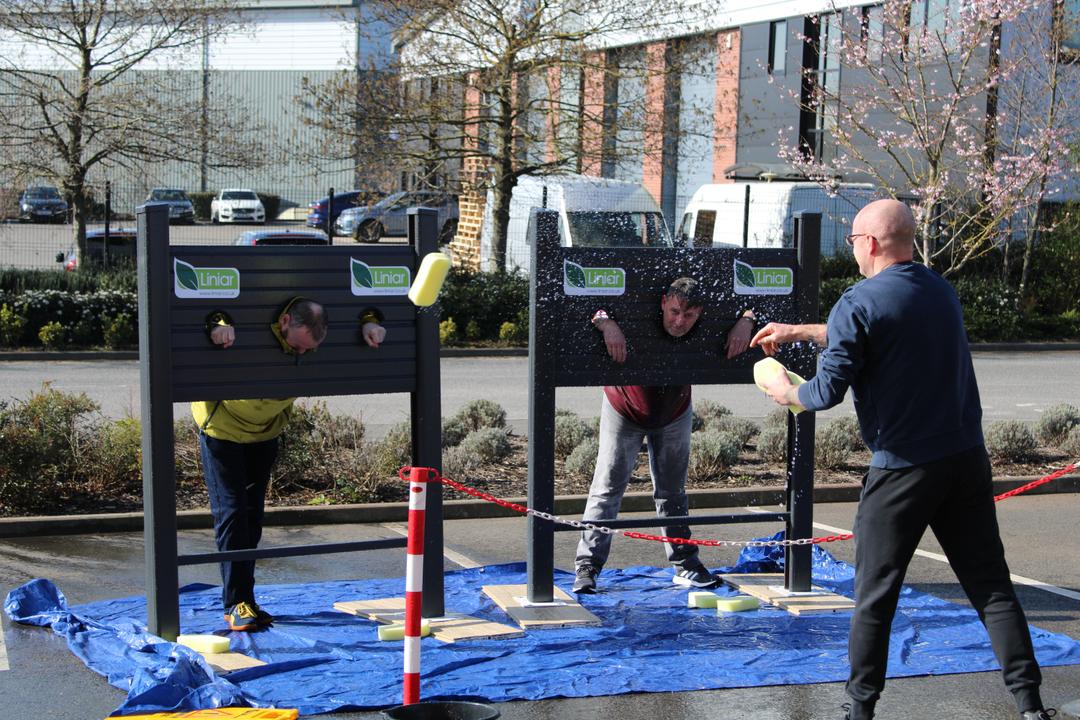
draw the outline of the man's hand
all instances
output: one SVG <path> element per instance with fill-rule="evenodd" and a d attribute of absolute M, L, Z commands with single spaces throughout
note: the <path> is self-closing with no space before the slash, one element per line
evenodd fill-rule
<path fill-rule="evenodd" d="M 362 337 L 368 346 L 374 348 L 378 348 L 385 338 L 386 334 L 385 328 L 379 324 L 374 322 L 367 322 L 362 327 Z"/>
<path fill-rule="evenodd" d="M 802 407 L 799 401 L 796 387 L 791 383 L 786 370 L 782 366 L 777 368 L 777 372 L 775 376 L 764 383 L 764 387 L 765 391 L 770 398 L 779 405 L 787 407 L 793 405 L 801 409 Z"/>
<path fill-rule="evenodd" d="M 729 331 L 727 335 L 726 348 L 726 355 L 727 359 L 731 359 L 744 352 L 748 349 L 754 324 L 753 318 L 746 316 L 739 318 Z"/>
<path fill-rule="evenodd" d="M 779 345 L 798 341 L 803 338 L 799 332 L 800 326 L 770 322 L 755 334 L 750 341 L 750 347 L 760 346 L 766 355 L 773 356 L 777 353 Z"/>
<path fill-rule="evenodd" d="M 230 347 L 235 341 L 235 329 L 230 325 L 217 325 L 210 331 L 210 339 L 215 345 L 219 345 L 226 349 Z"/>
<path fill-rule="evenodd" d="M 599 321 L 597 324 L 598 329 L 602 332 L 609 355 L 614 362 L 621 363 L 625 362 L 627 355 L 625 336 L 615 321 L 609 318 Z"/>

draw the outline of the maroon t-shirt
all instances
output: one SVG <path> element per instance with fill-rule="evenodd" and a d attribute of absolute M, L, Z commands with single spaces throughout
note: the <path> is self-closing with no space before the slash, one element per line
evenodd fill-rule
<path fill-rule="evenodd" d="M 682 415 L 690 407 L 691 397 L 691 385 L 673 385 L 669 386 L 604 386 L 604 393 L 615 410 L 625 418 L 645 428 L 654 429 L 665 426 Z"/>

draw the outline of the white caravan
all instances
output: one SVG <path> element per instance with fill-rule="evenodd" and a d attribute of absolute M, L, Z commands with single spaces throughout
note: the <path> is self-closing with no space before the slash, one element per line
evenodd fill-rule
<path fill-rule="evenodd" d="M 860 209 L 880 196 L 873 184 L 840 183 L 832 196 L 816 182 L 736 182 L 727 184 L 709 184 L 701 186 L 693 195 L 686 208 L 676 235 L 676 243 L 700 247 L 713 246 L 743 246 L 745 236 L 747 248 L 793 247 L 793 214 L 800 211 L 820 212 L 822 216 L 821 239 L 822 256 L 831 256 L 842 250 L 846 251 L 844 236 L 849 233 L 853 218 Z"/>
<path fill-rule="evenodd" d="M 531 249 L 527 235 L 530 212 L 534 207 L 558 211 L 561 244 L 565 246 L 596 247 L 634 247 L 647 246 L 670 247 L 673 243 L 658 203 L 644 187 L 637 183 L 580 175 L 561 175 L 557 176 L 522 176 L 512 192 L 508 229 L 506 270 L 528 273 L 530 267 Z M 488 192 L 481 242 L 483 268 L 490 268 L 493 193 Z"/>

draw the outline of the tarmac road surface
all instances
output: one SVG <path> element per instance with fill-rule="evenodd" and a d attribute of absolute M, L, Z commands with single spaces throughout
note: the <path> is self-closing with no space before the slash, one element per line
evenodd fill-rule
<path fill-rule="evenodd" d="M 1012 572 L 1027 583 L 1016 586 L 1032 625 L 1080 639 L 1080 535 L 1075 530 L 1075 519 L 1080 513 L 1080 494 L 1061 494 L 1011 498 L 998 505 L 999 520 Z M 685 719 L 840 720 L 843 691 L 841 683 L 501 703 L 495 706 L 506 720 Z M 6 655 L 10 670 L 0 670 L 0 701 L 3 720 L 85 720 L 103 718 L 121 703 L 124 695 L 85 668 L 69 651 L 62 639 L 43 629 L 13 625 L 4 617 L 0 663 Z M 5 592 L 34 577 L 49 577 L 76 603 L 143 593 L 143 546 L 141 533 L 0 539 L 0 592 Z M 975 718 L 982 720 L 1015 720 L 1016 714 L 997 672 L 889 680 L 877 711 L 880 719 Z M 445 525 L 447 569 L 522 560 L 525 556 L 525 524 L 520 518 L 449 521 Z M 325 556 L 259 561 L 259 582 L 307 582 L 344 577 L 400 577 L 404 570 L 404 550 L 388 550 L 344 558 Z M 931 536 L 923 541 L 908 573 L 909 585 L 951 601 L 966 602 L 951 570 L 934 555 L 941 552 Z M 339 525 L 316 527 L 268 528 L 263 546 L 389 536 L 396 530 L 380 525 Z M 1080 699 L 1080 666 L 1044 668 L 1043 695 L 1049 705 L 1059 706 Z M 609 566 L 663 565 L 662 550 L 652 543 L 616 538 Z M 854 503 L 819 504 L 814 510 L 819 533 L 851 529 Z M 699 529 L 699 536 L 739 539 L 773 533 L 775 525 L 751 524 Z M 575 538 L 572 533 L 556 533 L 556 567 L 571 568 Z M 182 568 L 181 582 L 219 582 L 215 566 Z M 210 531 L 182 532 L 181 547 L 186 551 L 213 546 Z M 735 550 L 706 548 L 702 558 L 713 567 L 732 563 Z M 827 549 L 842 560 L 853 562 L 852 543 L 831 543 Z M 344 720 L 376 720 L 378 712 L 326 715 Z M 709 667 L 657 667 L 658 672 L 708 673 Z"/>

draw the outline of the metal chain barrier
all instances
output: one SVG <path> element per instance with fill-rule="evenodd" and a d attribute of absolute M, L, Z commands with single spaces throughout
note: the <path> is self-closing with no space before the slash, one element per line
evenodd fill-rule
<path fill-rule="evenodd" d="M 814 545 L 847 540 L 854 537 L 854 533 L 788 540 L 762 540 L 742 541 L 687 538 L 675 538 L 607 527 L 579 520 L 563 518 L 550 513 L 536 510 L 523 505 L 508 501 L 440 475 L 433 469 L 429 469 L 442 484 L 453 489 L 525 515 L 534 517 L 584 530 L 589 530 L 611 535 L 620 535 L 632 539 L 712 547 L 783 547 L 803 545 Z M 1017 488 L 994 497 L 995 502 L 1018 495 L 1071 473 L 1077 469 L 1077 462 L 1073 462 L 1060 470 Z M 399 478 L 407 482 L 406 473 L 410 466 L 399 469 Z"/>

